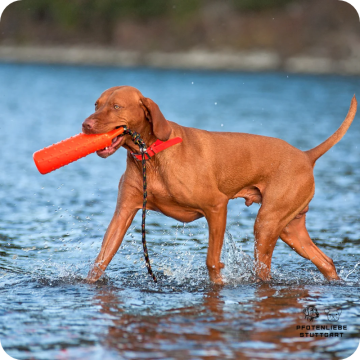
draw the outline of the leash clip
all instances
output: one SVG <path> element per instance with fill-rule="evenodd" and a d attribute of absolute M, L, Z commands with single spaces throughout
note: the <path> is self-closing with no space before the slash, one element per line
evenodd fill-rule
<path fill-rule="evenodd" d="M 145 150 L 141 148 L 140 147 L 140 152 L 145 154 L 145 160 L 147 160 L 151 159 L 151 157 L 147 152 L 145 148 Z M 131 151 L 131 154 L 135 160 L 140 161 L 138 160 L 142 160 L 136 157 L 140 155 L 139 154 L 133 153 Z"/>

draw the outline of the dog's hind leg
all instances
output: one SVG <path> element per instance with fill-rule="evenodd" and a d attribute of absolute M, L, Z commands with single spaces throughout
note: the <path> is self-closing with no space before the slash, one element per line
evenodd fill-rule
<path fill-rule="evenodd" d="M 325 277 L 327 280 L 340 280 L 333 262 L 331 258 L 325 255 L 313 242 L 310 237 L 306 228 L 306 215 L 304 213 L 291 221 L 282 231 L 280 235 L 280 238 L 300 255 L 307 259 L 311 260 L 314 264 Z"/>
<path fill-rule="evenodd" d="M 270 274 L 271 270 L 271 263 L 273 251 L 274 249 L 283 225 L 279 221 L 277 215 L 268 210 L 262 205 L 256 218 L 254 227 L 255 243 L 254 254 L 257 277 L 264 281 L 269 281 L 271 278 Z"/>
<path fill-rule="evenodd" d="M 264 281 L 270 281 L 270 276 L 272 255 L 277 241 L 284 228 L 304 209 L 311 199 L 314 193 L 314 184 L 313 177 L 306 175 L 301 178 L 297 177 L 297 183 L 289 182 L 287 186 L 279 181 L 275 180 L 267 186 L 266 191 L 264 192 L 262 204 L 254 224 L 255 245 L 254 252 L 256 267 L 256 271 L 258 278 Z"/>

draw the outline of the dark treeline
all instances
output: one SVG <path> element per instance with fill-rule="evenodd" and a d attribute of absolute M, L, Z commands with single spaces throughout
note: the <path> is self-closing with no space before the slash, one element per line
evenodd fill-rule
<path fill-rule="evenodd" d="M 17 9 L 20 13 L 27 12 L 34 19 L 49 20 L 54 21 L 64 26 L 81 26 L 81 23 L 89 23 L 101 19 L 108 20 L 131 17 L 138 19 L 154 18 L 164 16 L 169 16 L 177 18 L 181 18 L 196 14 L 201 8 L 209 4 L 221 1 L 207 0 L 25 0 L 17 5 Z M 222 2 L 235 11 L 261 11 L 272 8 L 282 7 L 294 1 L 295 0 L 222 0 Z"/>
<path fill-rule="evenodd" d="M 359 20 L 355 11 L 349 4 L 335 0 L 23 0 L 11 4 L 4 12 L 0 25 L 0 44 L 23 45 L 94 45 L 144 51 L 172 51 L 202 48 L 217 51 L 225 49 L 238 50 L 258 49 L 273 50 L 285 56 L 301 53 L 319 54 L 334 57 L 347 57 L 352 50 L 351 43 L 360 36 Z"/>

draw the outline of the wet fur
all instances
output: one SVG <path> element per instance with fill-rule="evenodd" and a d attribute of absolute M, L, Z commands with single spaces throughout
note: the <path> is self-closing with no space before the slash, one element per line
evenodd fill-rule
<path fill-rule="evenodd" d="M 226 224 L 227 206 L 229 199 L 243 197 L 249 207 L 253 202 L 261 204 L 254 226 L 256 272 L 259 279 L 266 281 L 270 279 L 271 261 L 273 250 L 279 237 L 301 256 L 312 261 L 328 280 L 339 280 L 333 261 L 312 242 L 305 225 L 305 217 L 315 190 L 313 170 L 316 160 L 343 137 L 356 114 L 357 103 L 354 96 L 348 115 L 338 131 L 314 149 L 304 152 L 279 139 L 242 133 L 213 132 L 181 126 L 165 119 L 158 106 L 151 99 L 145 98 L 136 88 L 125 86 L 107 89 L 96 102 L 96 111 L 83 122 L 84 133 L 104 133 L 123 125 L 139 133 L 148 146 L 158 139 L 165 140 L 180 136 L 184 141 L 165 150 L 147 162 L 148 192 L 148 209 L 160 212 L 182 222 L 190 222 L 205 216 L 209 226 L 209 243 L 206 261 L 211 281 L 222 284 L 220 257 Z M 120 246 L 124 236 L 136 213 L 142 206 L 142 184 L 141 165 L 129 153 L 139 151 L 129 136 L 125 136 L 102 157 L 109 156 L 122 146 L 128 151 L 126 171 L 120 179 L 116 210 L 104 238 L 100 252 L 86 279 L 90 282 L 96 282 L 103 273 Z"/>

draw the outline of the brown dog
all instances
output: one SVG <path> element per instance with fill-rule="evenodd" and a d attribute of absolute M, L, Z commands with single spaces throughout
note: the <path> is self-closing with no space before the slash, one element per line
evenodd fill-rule
<path fill-rule="evenodd" d="M 89 134 L 107 132 L 124 125 L 140 134 L 148 147 L 158 139 L 164 141 L 180 136 L 184 142 L 170 147 L 147 160 L 148 198 L 147 209 L 157 211 L 182 222 L 190 222 L 204 216 L 209 225 L 209 244 L 206 262 L 211 280 L 216 283 L 222 283 L 220 271 L 223 266 L 220 257 L 226 224 L 228 200 L 240 197 L 245 198 L 247 207 L 254 203 L 262 203 L 254 225 L 256 273 L 259 279 L 266 281 L 270 279 L 271 260 L 274 247 L 279 237 L 301 256 L 312 261 L 328 280 L 339 280 L 333 261 L 312 242 L 305 226 L 305 213 L 314 194 L 313 168 L 316 160 L 341 139 L 353 121 L 357 107 L 357 100 L 353 97 L 348 115 L 338 130 L 324 142 L 313 149 L 303 152 L 280 139 L 243 133 L 211 132 L 182 126 L 166 120 L 156 104 L 150 99 L 144 97 L 136 88 L 125 86 L 107 89 L 95 103 L 95 112 L 83 122 L 83 132 Z M 116 210 L 104 238 L 100 252 L 87 278 L 89 282 L 96 282 L 103 273 L 120 246 L 126 232 L 138 210 L 142 208 L 143 197 L 141 161 L 134 159 L 130 152 L 138 153 L 139 149 L 128 135 L 116 138 L 110 147 L 97 152 L 102 157 L 110 156 L 121 146 L 128 150 L 127 167 L 120 181 Z"/>

